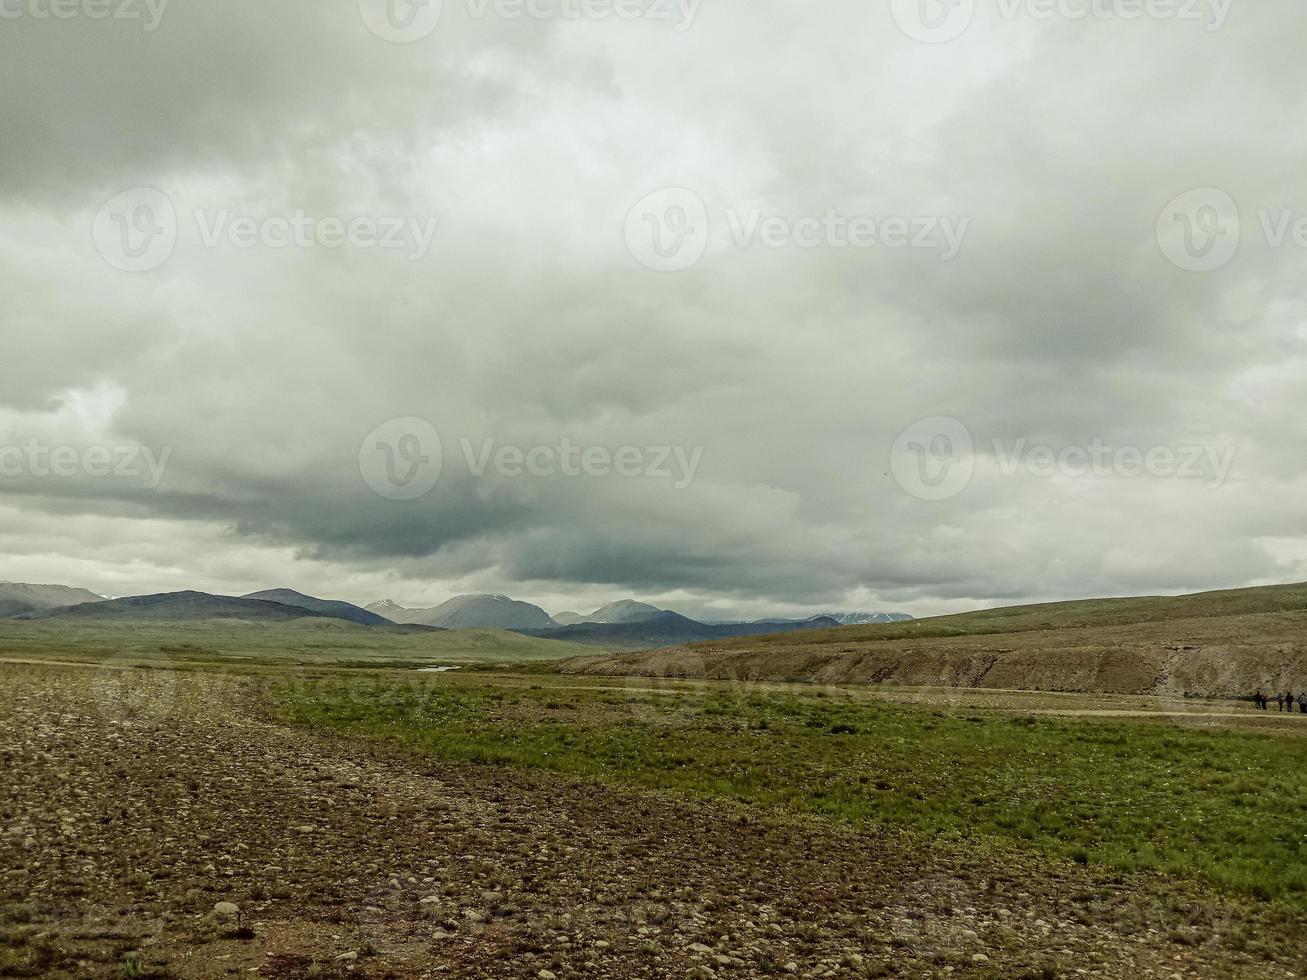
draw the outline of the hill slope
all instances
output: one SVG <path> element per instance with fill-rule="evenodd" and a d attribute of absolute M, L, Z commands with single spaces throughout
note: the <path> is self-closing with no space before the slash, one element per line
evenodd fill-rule
<path fill-rule="evenodd" d="M 369 604 L 367 610 L 396 622 L 434 626 L 449 629 L 463 629 L 474 628 L 512 630 L 541 630 L 555 627 L 555 621 L 540 607 L 502 595 L 468 595 L 453 598 L 436 607 L 428 609 L 408 609 L 390 600 L 385 600 Z"/>
<path fill-rule="evenodd" d="M 389 599 L 385 599 L 369 603 L 364 610 L 373 613 L 396 623 L 410 623 L 423 614 L 429 613 L 431 609 L 413 609 L 407 608 Z"/>
<path fill-rule="evenodd" d="M 580 659 L 564 666 L 566 671 L 612 675 L 709 677 L 719 679 L 829 683 L 882 683 L 923 686 L 1219 696 L 1247 695 L 1260 686 L 1269 691 L 1307 689 L 1307 585 L 1291 585 L 1168 597 L 1091 600 L 1006 608 L 900 623 L 847 627 L 702 643 L 678 649 Z"/>
<path fill-rule="evenodd" d="M 531 635 L 547 639 L 601 646 L 613 649 L 644 649 L 780 632 L 790 632 L 801 627 L 793 623 L 744 623 L 710 624 L 699 622 L 669 611 L 664 611 L 650 617 L 631 622 L 603 623 L 588 622 L 546 630 L 521 631 Z M 820 629 L 836 625 L 832 619 L 811 620 L 808 628 Z"/>
<path fill-rule="evenodd" d="M 193 621 L 223 619 L 281 622 L 307 617 L 336 618 L 319 611 L 264 600 L 213 595 L 191 591 L 124 598 L 55 609 L 33 614 L 31 618 L 91 621 Z"/>
<path fill-rule="evenodd" d="M 49 609 L 103 601 L 103 597 L 84 589 L 58 585 L 37 585 L 22 583 L 0 582 L 0 617 L 11 616 Z"/>
<path fill-rule="evenodd" d="M 584 622 L 604 624 L 617 624 L 639 622 L 653 618 L 663 612 L 657 607 L 631 599 L 626 599 L 608 603 L 587 617 Z"/>
<path fill-rule="evenodd" d="M 247 595 L 243 598 L 270 601 L 323 613 L 335 618 L 370 626 L 386 626 L 393 625 L 392 621 L 382 616 L 346 602 L 333 600 L 324 600 L 288 589 L 273 589 Z"/>

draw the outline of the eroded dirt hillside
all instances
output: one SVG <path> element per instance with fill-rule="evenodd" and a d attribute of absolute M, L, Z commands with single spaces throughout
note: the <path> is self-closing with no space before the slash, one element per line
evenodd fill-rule
<path fill-rule="evenodd" d="M 805 633 L 645 652 L 573 659 L 562 665 L 565 672 L 602 675 L 841 684 L 872 684 L 1100 693 L 1246 697 L 1260 687 L 1269 692 L 1307 689 L 1307 652 L 1300 613 L 1169 620 L 1128 625 L 1073 627 L 964 636 L 898 636 L 880 640 L 873 629 L 855 628 L 812 636 Z"/>

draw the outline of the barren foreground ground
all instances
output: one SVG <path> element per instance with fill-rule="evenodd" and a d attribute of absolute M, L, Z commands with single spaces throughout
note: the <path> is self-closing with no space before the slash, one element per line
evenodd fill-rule
<path fill-rule="evenodd" d="M 432 762 L 375 744 L 288 728 L 270 719 L 261 678 L 225 676 L 219 685 L 193 674 L 107 667 L 0 664 L 0 975 L 65 977 L 222 976 L 488 977 L 1017 976 L 1200 977 L 1301 975 L 1301 922 L 1284 912 L 1147 875 L 1125 876 L 1012 849 L 937 844 L 850 829 L 825 820 L 594 784 L 563 775 Z"/>

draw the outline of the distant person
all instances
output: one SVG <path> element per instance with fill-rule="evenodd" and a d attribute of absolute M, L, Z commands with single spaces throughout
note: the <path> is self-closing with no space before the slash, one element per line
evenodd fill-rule
<path fill-rule="evenodd" d="M 1283 712 L 1284 708 L 1284 694 L 1281 692 L 1277 692 L 1276 698 L 1277 702 L 1278 710 Z M 1290 706 L 1292 709 L 1292 704 Z"/>
<path fill-rule="evenodd" d="M 1298 701 L 1301 713 L 1307 714 L 1307 692 L 1303 692 L 1299 694 Z"/>
<path fill-rule="evenodd" d="M 1261 691 L 1257 691 L 1254 693 L 1253 700 L 1255 709 L 1261 710 L 1262 702 L 1263 695 Z"/>

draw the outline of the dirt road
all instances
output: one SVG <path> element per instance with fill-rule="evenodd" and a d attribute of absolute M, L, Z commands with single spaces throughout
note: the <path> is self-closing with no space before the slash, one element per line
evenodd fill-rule
<path fill-rule="evenodd" d="M 959 976 L 1088 975 L 1116 977 L 1294 976 L 1293 965 L 1230 949 L 1238 917 L 1206 906 L 1199 895 L 1161 903 L 1145 881 L 1122 882 L 1103 872 L 953 846 L 912 847 L 903 841 L 729 807 L 507 772 L 426 764 L 377 747 L 292 731 L 264 718 L 252 681 L 199 685 L 183 674 L 0 664 L 0 976 L 115 977 L 549 977 Z"/>

